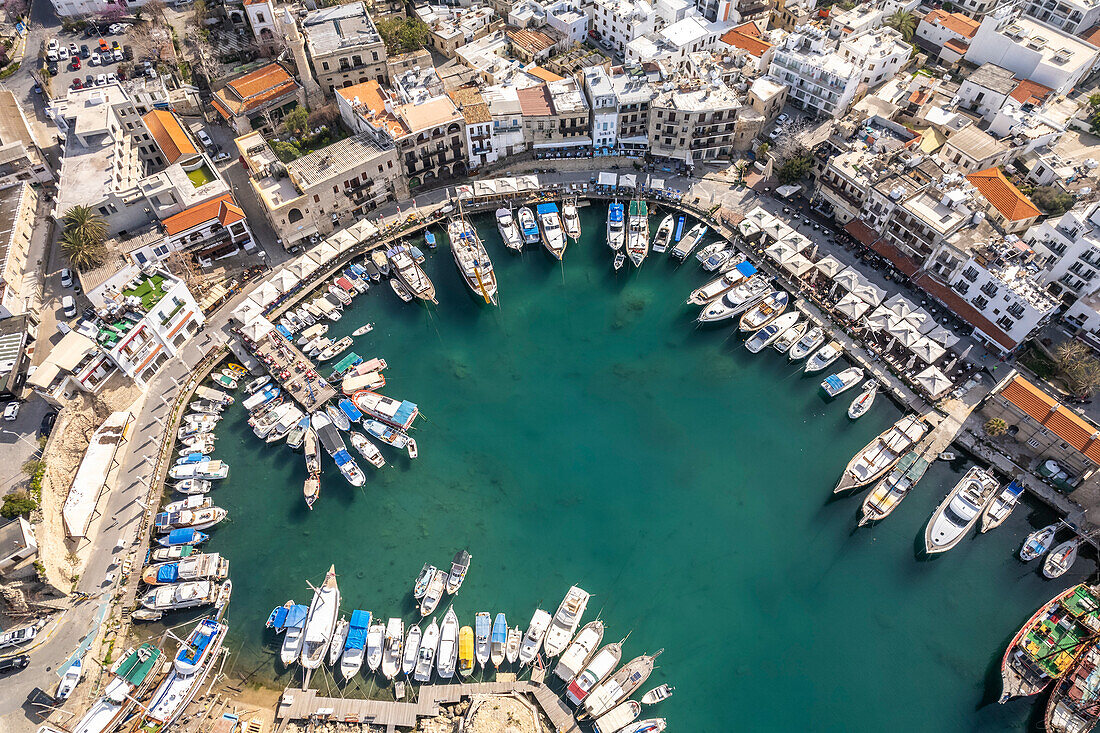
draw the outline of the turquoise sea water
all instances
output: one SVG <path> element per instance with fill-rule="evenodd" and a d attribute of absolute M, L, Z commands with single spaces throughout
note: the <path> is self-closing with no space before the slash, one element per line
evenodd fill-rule
<path fill-rule="evenodd" d="M 365 489 L 347 486 L 326 456 L 321 498 L 311 513 L 302 500 L 303 463 L 300 454 L 261 443 L 249 431 L 238 405 L 220 426 L 217 456 L 231 462 L 231 475 L 213 494 L 231 518 L 214 532 L 208 548 L 230 557 L 234 584 L 230 639 L 237 671 L 283 685 L 292 675 L 277 667 L 277 639 L 262 627 L 269 610 L 289 598 L 306 604 L 330 564 L 337 566 L 345 608 L 417 620 L 410 584 L 425 561 L 447 568 L 454 551 L 465 546 L 473 555 L 472 569 L 454 605 L 462 623 L 472 625 L 475 611 L 506 611 L 510 625 L 526 626 L 537 605 L 552 612 L 574 582 L 594 593 L 585 621 L 599 613 L 609 626 L 605 642 L 630 634 L 624 657 L 664 648 L 658 668 L 642 690 L 670 681 L 677 693 L 656 710 L 674 731 L 993 731 L 1033 729 L 1042 714 L 1034 699 L 997 706 L 999 661 L 1005 644 L 1036 607 L 1090 569 L 1084 560 L 1060 582 L 1049 582 L 1014 557 L 1024 533 L 1050 519 L 1044 510 L 1021 506 L 1004 526 L 932 560 L 922 556 L 923 527 L 934 507 L 969 465 L 936 463 L 915 491 L 881 526 L 855 530 L 862 492 L 834 500 L 831 490 L 849 457 L 901 414 L 881 396 L 868 416 L 853 424 L 845 414 L 852 392 L 830 404 L 817 385 L 772 350 L 751 356 L 729 327 L 697 329 L 685 297 L 706 279 L 693 257 L 681 267 L 655 254 L 638 270 L 611 271 L 602 209 L 582 208 L 583 239 L 568 247 L 563 268 L 539 247 L 516 256 L 502 247 L 490 216 L 476 220 L 499 274 L 500 309 L 481 306 L 465 287 L 443 242 L 424 265 L 438 289 L 439 307 L 401 303 L 384 283 L 358 299 L 329 334 L 335 339 L 372 320 L 376 330 L 356 340 L 356 352 L 388 360 L 386 395 L 416 401 L 423 412 L 415 431 L 421 455 L 415 462 L 383 445 L 389 465 L 377 472 L 368 465 Z M 360 675 L 347 695 L 386 694 Z"/>

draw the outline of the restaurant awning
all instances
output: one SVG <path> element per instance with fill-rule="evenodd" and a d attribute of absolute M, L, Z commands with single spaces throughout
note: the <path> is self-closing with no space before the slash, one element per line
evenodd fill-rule
<path fill-rule="evenodd" d="M 472 186 L 467 184 L 462 184 L 455 187 L 455 196 L 460 199 L 464 199 L 472 197 L 474 194 L 474 190 Z"/>
<path fill-rule="evenodd" d="M 241 334 L 255 342 L 259 342 L 275 327 L 265 317 L 258 317 L 241 328 Z"/>
<path fill-rule="evenodd" d="M 813 269 L 813 263 L 803 255 L 796 252 L 792 252 L 785 262 L 782 263 L 782 267 L 796 277 L 800 277 Z"/>
<path fill-rule="evenodd" d="M 952 383 L 940 370 L 933 366 L 930 366 L 916 376 L 916 381 L 931 397 L 935 398 L 939 396 L 948 389 L 952 387 Z"/>
<path fill-rule="evenodd" d="M 299 278 L 286 268 L 282 268 L 268 281 L 282 293 L 288 292 L 299 283 Z"/>
<path fill-rule="evenodd" d="M 784 241 L 796 251 L 801 252 L 808 248 L 811 244 L 811 240 L 795 230 L 791 229 L 783 238 Z"/>
<path fill-rule="evenodd" d="M 265 307 L 279 298 L 281 294 L 278 288 L 269 282 L 264 282 L 254 290 L 250 297 L 261 305 Z"/>
<path fill-rule="evenodd" d="M 866 302 L 872 305 L 877 305 L 881 303 L 886 294 L 886 291 L 860 276 L 860 281 L 856 287 L 850 291 Z"/>
<path fill-rule="evenodd" d="M 354 246 L 358 243 L 355 234 L 347 229 L 342 229 L 327 239 L 327 242 L 337 249 L 338 252 L 344 252 Z"/>
<path fill-rule="evenodd" d="M 922 337 L 909 349 L 919 359 L 927 364 L 931 364 L 941 357 L 945 353 L 945 349 L 939 344 L 926 337 Z"/>
<path fill-rule="evenodd" d="M 651 190 L 664 190 L 665 186 L 664 179 L 655 178 L 651 175 L 649 179 L 648 186 Z"/>
<path fill-rule="evenodd" d="M 910 349 L 922 338 L 918 331 L 910 324 L 904 321 L 899 321 L 889 326 L 886 330 L 887 334 L 905 348 Z"/>
<path fill-rule="evenodd" d="M 514 193 L 518 190 L 516 180 L 514 177 L 497 178 L 497 190 L 502 194 Z"/>
<path fill-rule="evenodd" d="M 944 346 L 950 348 L 960 341 L 959 337 L 949 330 L 939 325 L 937 325 L 926 333 L 926 337 L 931 339 Z"/>
<path fill-rule="evenodd" d="M 323 264 L 326 264 L 332 259 L 339 255 L 340 251 L 336 246 L 325 240 L 312 250 L 317 256 Z"/>
<path fill-rule="evenodd" d="M 539 187 L 539 180 L 537 175 L 532 174 L 516 177 L 518 191 L 526 191 L 537 190 Z"/>
<path fill-rule="evenodd" d="M 830 255 L 826 255 L 815 263 L 815 268 L 827 277 L 833 279 L 836 275 L 844 270 L 846 266 L 838 260 Z"/>
<path fill-rule="evenodd" d="M 843 289 L 850 291 L 856 288 L 860 283 L 861 277 L 858 271 L 851 268 L 847 268 L 837 273 L 833 278 L 834 282 Z"/>
<path fill-rule="evenodd" d="M 624 174 L 619 176 L 618 185 L 625 188 L 636 188 L 637 184 L 637 176 L 634 174 Z"/>
<path fill-rule="evenodd" d="M 750 218 L 746 218 L 737 225 L 738 231 L 743 238 L 748 238 L 753 236 L 761 231 L 754 220 Z"/>
<path fill-rule="evenodd" d="M 794 250 L 782 241 L 777 241 L 765 249 L 765 253 L 769 258 L 778 263 L 784 263 L 794 254 L 796 254 Z"/>
<path fill-rule="evenodd" d="M 306 278 L 318 269 L 319 265 L 307 256 L 304 255 L 297 258 L 286 266 L 287 269 L 295 274 L 301 280 Z"/>
<path fill-rule="evenodd" d="M 618 178 L 617 174 L 605 171 L 601 171 L 598 175 L 597 183 L 601 186 L 613 187 L 617 185 Z"/>
<path fill-rule="evenodd" d="M 233 317 L 242 324 L 247 324 L 255 318 L 262 315 L 263 310 L 263 306 L 252 297 L 248 297 L 233 311 Z"/>
<path fill-rule="evenodd" d="M 867 326 L 873 330 L 878 331 L 883 331 L 887 329 L 893 321 L 893 317 L 891 313 L 882 306 L 877 308 L 868 316 L 864 320 Z"/>
<path fill-rule="evenodd" d="M 490 179 L 491 180 L 480 180 L 474 181 L 473 188 L 475 196 L 485 196 L 496 195 L 497 191 L 494 180 Z"/>
<path fill-rule="evenodd" d="M 836 305 L 835 310 L 849 319 L 854 321 L 864 314 L 871 306 L 852 293 L 846 293 Z"/>

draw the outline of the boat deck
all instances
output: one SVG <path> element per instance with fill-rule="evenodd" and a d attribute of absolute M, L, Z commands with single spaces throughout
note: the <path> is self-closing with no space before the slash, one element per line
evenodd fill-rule
<path fill-rule="evenodd" d="M 257 345 L 256 355 L 279 386 L 309 413 L 323 408 L 324 404 L 337 395 L 337 390 L 324 380 L 317 367 L 293 344 L 273 331 Z M 281 378 L 283 374 L 290 375 L 285 379 Z M 310 372 L 316 376 L 309 377 Z"/>
<path fill-rule="evenodd" d="M 408 702 L 322 697 L 316 689 L 303 690 L 291 687 L 285 690 L 276 710 L 276 733 L 283 733 L 290 722 L 305 720 L 322 720 L 369 724 L 384 726 L 389 730 L 415 727 L 419 718 L 429 718 L 439 715 L 441 705 L 457 703 L 464 698 L 480 695 L 516 693 L 531 694 L 552 723 L 557 733 L 581 733 L 580 729 L 567 705 L 545 685 L 539 682 L 516 681 L 419 686 L 417 702 Z"/>

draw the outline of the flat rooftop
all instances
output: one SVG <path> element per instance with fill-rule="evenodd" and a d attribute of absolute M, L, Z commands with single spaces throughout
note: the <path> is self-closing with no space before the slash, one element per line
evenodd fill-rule
<path fill-rule="evenodd" d="M 382 155 L 393 148 L 392 143 L 384 148 L 367 133 L 361 133 L 336 142 L 323 149 L 292 161 L 286 165 L 288 176 L 304 189 L 358 167 L 365 162 Z M 447 100 L 453 110 L 454 104 Z"/>
<path fill-rule="evenodd" d="M 348 48 L 376 43 L 381 43 L 381 38 L 373 22 L 367 13 L 363 1 L 325 8 L 309 13 L 302 22 L 310 47 L 316 53 L 325 54 Z"/>

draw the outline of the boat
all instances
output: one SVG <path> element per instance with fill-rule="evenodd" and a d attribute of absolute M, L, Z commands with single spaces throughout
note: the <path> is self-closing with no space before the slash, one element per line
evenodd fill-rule
<path fill-rule="evenodd" d="M 154 564 L 146 567 L 142 572 L 142 581 L 151 586 L 156 586 L 182 582 L 205 580 L 225 580 L 229 575 L 229 560 L 216 553 L 198 553 L 177 560 Z"/>
<path fill-rule="evenodd" d="M 354 487 L 359 487 L 365 485 L 365 475 L 357 463 L 346 450 L 339 450 L 333 457 L 338 469 L 347 481 Z"/>
<path fill-rule="evenodd" d="M 415 580 L 413 592 L 414 599 L 419 600 L 424 597 L 428 587 L 437 572 L 438 569 L 426 562 Z"/>
<path fill-rule="evenodd" d="M 381 670 L 386 679 L 393 680 L 402 667 L 402 655 L 404 639 L 404 626 L 401 618 L 389 618 L 387 624 L 384 639 L 384 647 Z"/>
<path fill-rule="evenodd" d="M 170 502 L 162 507 L 161 512 L 172 513 L 187 510 L 195 510 L 204 509 L 212 506 L 212 500 L 208 497 L 200 495 L 191 495 L 182 500 Z"/>
<path fill-rule="evenodd" d="M 471 291 L 488 304 L 497 305 L 497 281 L 492 262 L 476 230 L 461 214 L 448 222 L 448 235 L 453 257 L 460 274 Z"/>
<path fill-rule="evenodd" d="M 536 244 L 539 240 L 539 229 L 537 219 L 529 207 L 521 207 L 518 211 L 518 222 L 524 244 Z"/>
<path fill-rule="evenodd" d="M 168 477 L 177 480 L 190 479 L 219 480 L 227 478 L 229 465 L 221 461 L 207 458 L 203 461 L 170 467 Z"/>
<path fill-rule="evenodd" d="M 211 481 L 204 479 L 185 479 L 176 482 L 173 486 L 174 490 L 186 495 L 196 495 L 208 493 L 212 485 Z"/>
<path fill-rule="evenodd" d="M 622 250 L 625 244 L 625 233 L 624 210 L 623 204 L 617 201 L 613 201 L 608 208 L 608 214 L 606 228 L 606 237 L 608 246 L 613 250 L 618 251 Z"/>
<path fill-rule="evenodd" d="M 458 658 L 459 651 L 458 647 L 459 623 L 452 606 L 445 614 L 440 630 L 440 639 L 437 656 L 437 669 L 439 676 L 443 679 L 451 679 L 454 674 Z"/>
<path fill-rule="evenodd" d="M 357 409 L 370 418 L 381 421 L 397 429 L 405 431 L 409 430 L 419 413 L 417 405 L 407 400 L 394 399 L 369 390 L 362 390 L 353 394 L 350 399 Z"/>
<path fill-rule="evenodd" d="M 860 394 L 855 397 L 849 407 L 847 413 L 849 418 L 855 420 L 867 413 L 873 404 L 879 388 L 879 384 L 876 379 L 872 378 L 867 380 L 864 384 Z"/>
<path fill-rule="evenodd" d="M 380 281 L 382 274 L 381 270 L 377 264 L 371 259 L 365 259 L 362 265 L 363 268 L 370 279 L 376 282 Z"/>
<path fill-rule="evenodd" d="M 349 629 L 349 622 L 347 617 L 341 617 L 335 626 L 329 646 L 327 662 L 329 666 L 334 666 L 337 662 L 342 654 Z"/>
<path fill-rule="evenodd" d="M 655 253 L 664 254 L 671 243 L 675 223 L 672 215 L 666 215 L 661 221 L 653 239 L 652 248 Z"/>
<path fill-rule="evenodd" d="M 233 404 L 234 398 L 230 395 L 218 389 L 201 385 L 195 388 L 194 393 L 197 397 L 208 400 L 222 403 L 226 405 Z"/>
<path fill-rule="evenodd" d="M 364 435 L 356 431 L 351 431 L 349 435 L 349 440 L 355 450 L 356 450 L 376 468 L 382 468 L 385 464 L 385 460 L 378 448 Z"/>
<path fill-rule="evenodd" d="M 306 430 L 303 440 L 303 453 L 308 474 L 312 476 L 319 476 L 321 469 L 320 451 L 321 447 L 318 439 L 316 430 L 312 426 Z"/>
<path fill-rule="evenodd" d="M 1013 480 L 1006 485 L 1000 494 L 989 503 L 982 515 L 980 528 L 980 532 L 984 533 L 1001 525 L 1015 508 L 1024 487 Z"/>
<path fill-rule="evenodd" d="M 416 664 L 413 674 L 413 680 L 423 683 L 430 681 L 436 653 L 439 643 L 440 634 L 437 622 L 433 619 L 427 628 L 423 632 Z"/>
<path fill-rule="evenodd" d="M 385 632 L 386 626 L 380 622 L 376 622 L 369 625 L 366 641 L 366 659 L 369 669 L 373 672 L 377 672 L 380 668 L 384 652 Z"/>
<path fill-rule="evenodd" d="M 918 415 L 908 415 L 902 417 L 890 427 L 874 438 L 849 461 L 834 490 L 837 493 L 869 484 L 886 475 L 900 459 L 906 453 L 912 449 L 928 430 L 928 426 Z"/>
<path fill-rule="evenodd" d="M 547 251 L 557 260 L 561 260 L 568 243 L 562 229 L 557 205 L 553 203 L 543 203 L 536 206 L 541 231 L 543 244 Z"/>
<path fill-rule="evenodd" d="M 507 661 L 511 664 L 515 664 L 517 662 L 523 635 L 521 629 L 517 626 L 508 630 L 505 651 Z"/>
<path fill-rule="evenodd" d="M 624 252 L 620 251 L 614 255 L 613 260 L 613 269 L 617 271 L 621 270 L 626 260 L 626 256 Z"/>
<path fill-rule="evenodd" d="M 421 264 L 427 259 L 420 249 L 414 245 L 410 245 L 410 251 L 417 263 Z M 425 231 L 425 242 L 430 248 L 434 249 L 436 245 L 435 236 L 429 231 Z"/>
<path fill-rule="evenodd" d="M 622 652 L 622 644 L 625 640 L 606 645 L 595 654 L 580 673 L 575 676 L 568 686 L 566 691 L 567 699 L 575 706 L 582 704 L 593 688 L 609 676 L 621 660 Z"/>
<path fill-rule="evenodd" d="M 650 718 L 631 724 L 619 731 L 619 733 L 664 733 L 667 724 L 665 718 Z"/>
<path fill-rule="evenodd" d="M 258 438 L 266 440 L 267 436 L 274 430 L 275 426 L 294 411 L 300 414 L 295 405 L 288 403 L 281 403 L 265 411 L 261 414 L 250 418 L 249 421 L 253 428 L 253 432 Z"/>
<path fill-rule="evenodd" d="M 413 301 L 413 295 L 400 281 L 395 278 L 389 278 L 389 284 L 394 292 L 402 301 L 407 303 Z"/>
<path fill-rule="evenodd" d="M 474 632 L 472 628 L 468 626 L 462 626 L 459 631 L 459 650 L 457 670 L 460 675 L 464 677 L 468 676 L 473 671 L 475 658 L 474 639 Z"/>
<path fill-rule="evenodd" d="M 1021 627 L 1007 647 L 1001 662 L 1002 691 L 999 700 L 1002 704 L 1015 697 L 1030 696 L 1039 693 L 1053 680 L 1059 679 L 1071 668 L 1073 660 L 1084 647 L 1094 641 L 1100 632 L 1100 596 L 1096 587 L 1082 583 L 1064 590 L 1042 606 Z"/>
<path fill-rule="evenodd" d="M 378 269 L 382 276 L 388 277 L 391 272 L 391 265 L 384 252 L 380 250 L 376 250 L 371 253 L 371 260 Z"/>
<path fill-rule="evenodd" d="M 181 559 L 192 555 L 198 552 L 198 547 L 193 545 L 180 545 L 171 547 L 154 549 L 149 552 L 149 560 L 152 562 L 166 562 Z"/>
<path fill-rule="evenodd" d="M 1044 561 L 1043 574 L 1047 579 L 1055 579 L 1065 574 L 1076 560 L 1079 548 L 1083 541 L 1082 539 L 1075 537 L 1056 546 L 1051 550 Z"/>
<path fill-rule="evenodd" d="M 350 431 L 351 423 L 346 414 L 336 406 L 330 404 L 325 406 L 325 413 L 331 422 L 338 430 L 345 431 Z"/>
<path fill-rule="evenodd" d="M 406 448 L 411 459 L 416 457 L 416 441 L 403 432 L 384 424 L 380 421 L 371 419 L 364 421 L 363 425 L 371 436 L 375 437 L 387 444 L 398 449 Z"/>
<path fill-rule="evenodd" d="M 551 615 L 543 609 L 536 609 L 533 615 L 527 631 L 524 635 L 519 652 L 519 661 L 521 665 L 528 665 L 533 663 L 541 648 L 548 628 L 551 622 Z"/>
<path fill-rule="evenodd" d="M 220 415 L 224 408 L 224 406 L 218 403 L 213 403 L 202 400 L 198 400 L 189 404 L 189 407 L 194 413 L 210 415 Z"/>
<path fill-rule="evenodd" d="M 821 387 L 830 398 L 835 397 L 853 387 L 865 376 L 864 370 L 859 367 L 851 367 L 829 376 L 821 382 Z"/>
<path fill-rule="evenodd" d="M 775 290 L 768 294 L 756 305 L 741 316 L 739 327 L 741 331 L 757 331 L 780 316 L 789 303 L 790 297 L 786 291 L 780 290 Z"/>
<path fill-rule="evenodd" d="M 566 683 L 571 682 L 593 656 L 603 638 L 605 629 L 603 622 L 598 619 L 585 625 L 566 649 L 553 670 L 554 675 Z"/>
<path fill-rule="evenodd" d="M 726 245 L 725 242 L 720 241 L 716 241 L 700 249 L 695 255 L 698 262 L 703 263 L 713 255 L 724 250 Z"/>
<path fill-rule="evenodd" d="M 548 657 L 554 657 L 563 652 L 570 643 L 584 613 L 591 595 L 577 586 L 572 586 L 559 606 L 548 629 L 543 646 L 545 653 Z"/>
<path fill-rule="evenodd" d="M 682 261 L 688 257 L 691 253 L 701 242 L 707 231 L 707 226 L 700 222 L 691 228 L 683 238 L 679 240 L 671 252 L 671 256 Z"/>
<path fill-rule="evenodd" d="M 350 305 L 352 302 L 352 298 L 343 288 L 336 284 L 330 284 L 327 288 L 328 293 L 337 299 L 340 304 L 344 306 Z"/>
<path fill-rule="evenodd" d="M 678 216 L 672 242 L 679 242 L 681 239 L 683 234 L 685 222 L 685 217 L 682 215 Z"/>
<path fill-rule="evenodd" d="M 276 423 L 267 434 L 265 438 L 265 442 L 270 443 L 276 442 L 287 437 L 290 432 L 296 428 L 301 421 L 305 418 L 305 414 L 295 405 L 290 404 L 286 405 L 289 409 L 283 412 Z"/>
<path fill-rule="evenodd" d="M 505 246 L 509 249 L 516 251 L 521 251 L 524 243 L 511 209 L 501 208 L 496 210 L 495 217 L 499 233 Z"/>
<path fill-rule="evenodd" d="M 809 321 L 803 320 L 798 320 L 793 325 L 786 329 L 773 341 L 771 345 L 773 349 L 780 353 L 786 353 L 801 337 L 805 332 L 809 325 Z"/>
<path fill-rule="evenodd" d="M 641 703 L 645 705 L 651 705 L 656 704 L 666 699 L 672 695 L 676 688 L 667 684 L 663 684 L 646 692 L 641 699 Z"/>
<path fill-rule="evenodd" d="M 350 399 L 346 398 L 340 398 L 337 402 L 337 406 L 343 413 L 351 424 L 357 423 L 363 418 L 363 414 L 354 404 Z"/>
<path fill-rule="evenodd" d="M 408 631 L 403 647 L 404 648 L 400 671 L 407 677 L 413 673 L 415 669 L 420 649 L 421 635 L 421 631 L 418 625 L 411 625 Z"/>
<path fill-rule="evenodd" d="M 742 259 L 737 265 L 719 277 L 703 285 L 692 292 L 686 302 L 689 305 L 704 306 L 708 303 L 720 297 L 747 279 L 756 274 L 756 268 L 746 260 Z"/>
<path fill-rule="evenodd" d="M 757 276 L 746 279 L 738 285 L 706 305 L 697 319 L 701 323 L 722 321 L 735 317 L 760 303 L 771 290 L 771 285 L 766 279 Z"/>
<path fill-rule="evenodd" d="M 288 609 L 282 624 L 284 638 L 280 648 L 280 660 L 284 667 L 288 667 L 299 659 L 304 638 L 303 634 L 309 610 L 307 606 L 299 604 L 295 605 L 292 604 Z"/>
<path fill-rule="evenodd" d="M 888 516 L 907 495 L 928 469 L 929 462 L 914 451 L 910 451 L 903 456 L 889 474 L 882 478 L 864 499 L 862 506 L 862 516 L 857 526 L 863 526 L 871 521 L 878 521 Z"/>
<path fill-rule="evenodd" d="M 170 532 L 165 536 L 158 538 L 157 541 L 162 547 L 172 547 L 184 545 L 197 545 L 209 539 L 209 535 L 192 528 L 174 530 Z"/>
<path fill-rule="evenodd" d="M 154 691 L 149 700 L 142 705 L 144 712 L 134 730 L 144 731 L 159 731 L 174 723 L 191 702 L 213 669 L 228 630 L 227 624 L 208 618 L 200 621 L 192 632 L 181 644 L 172 664 L 171 670 Z"/>
<path fill-rule="evenodd" d="M 320 667 L 329 648 L 336 624 L 340 601 L 340 592 L 338 587 L 334 565 L 332 565 L 326 574 L 324 582 L 314 590 L 314 596 L 310 605 L 304 631 L 300 660 L 302 667 L 307 670 L 314 670 Z"/>
<path fill-rule="evenodd" d="M 446 581 L 446 592 L 453 595 L 457 593 L 465 579 L 472 557 L 468 551 L 464 550 L 460 550 L 455 555 L 452 562 L 452 567 Z"/>
<path fill-rule="evenodd" d="M 722 249 L 709 255 L 702 263 L 703 270 L 707 272 L 713 272 L 723 267 L 730 259 L 738 254 L 736 250 L 732 248 Z"/>
<path fill-rule="evenodd" d="M 577 717 L 598 718 L 624 699 L 628 697 L 641 686 L 652 672 L 655 660 L 664 650 L 659 650 L 652 655 L 643 655 L 635 658 L 618 670 L 615 674 L 595 687 L 584 700 L 584 712 Z"/>
<path fill-rule="evenodd" d="M 1047 733 L 1087 733 L 1095 728 L 1100 721 L 1100 650 L 1097 641 L 1093 640 L 1075 657 L 1072 667 L 1063 676 L 1053 690 L 1046 707 L 1045 724 Z"/>
<path fill-rule="evenodd" d="M 263 404 L 277 398 L 281 393 L 281 389 L 275 386 L 268 385 L 247 398 L 241 403 L 245 410 L 251 412 Z"/>
<path fill-rule="evenodd" d="M 800 314 L 792 311 L 781 315 L 771 323 L 754 333 L 744 344 L 750 353 L 758 353 L 772 343 L 797 322 Z"/>
<path fill-rule="evenodd" d="M 128 649 L 110 669 L 102 695 L 94 701 L 87 713 L 68 729 L 75 733 L 112 733 L 130 714 L 139 699 L 144 698 L 149 688 L 157 678 L 162 664 L 162 653 L 152 643 L 144 643 L 137 647 Z"/>
<path fill-rule="evenodd" d="M 345 681 L 349 680 L 357 674 L 361 668 L 365 657 L 366 638 L 372 616 L 370 611 L 354 610 L 350 618 L 348 630 L 340 660 L 340 672 Z"/>
<path fill-rule="evenodd" d="M 930 554 L 942 552 L 952 549 L 978 520 L 986 505 L 991 501 L 1000 487 L 995 478 L 981 468 L 975 467 L 970 469 L 947 495 L 933 514 L 926 527 L 925 538 L 925 550 Z"/>
<path fill-rule="evenodd" d="M 166 534 L 178 529 L 191 529 L 200 530 L 209 528 L 222 521 L 227 516 L 227 511 L 219 507 L 208 507 L 197 510 L 186 510 L 178 512 L 165 512 L 157 514 L 154 518 L 154 528 L 157 533 Z"/>
<path fill-rule="evenodd" d="M 474 639 L 475 643 L 475 651 L 474 656 L 478 664 L 483 668 L 487 667 L 490 656 L 490 640 L 492 624 L 492 618 L 489 612 L 477 612 L 475 615 Z"/>
<path fill-rule="evenodd" d="M 1025 540 L 1019 553 L 1020 560 L 1028 562 L 1044 555 L 1051 546 L 1060 524 L 1052 524 L 1037 530 L 1029 535 Z"/>
<path fill-rule="evenodd" d="M 241 365 L 236 363 L 228 363 L 225 368 L 238 377 L 242 377 L 248 373 L 248 369 Z"/>
<path fill-rule="evenodd" d="M 353 331 L 351 336 L 357 337 L 362 336 L 373 331 L 374 327 L 374 323 L 367 323 Z"/>
<path fill-rule="evenodd" d="M 581 226 L 578 213 L 578 202 L 576 197 L 564 200 L 562 208 L 562 224 L 567 236 L 575 241 L 579 240 L 581 233 Z"/>
<path fill-rule="evenodd" d="M 820 347 L 826 336 L 824 329 L 819 326 L 814 326 L 804 333 L 788 352 L 788 358 L 792 361 L 797 361 L 805 357 Z"/>
<path fill-rule="evenodd" d="M 825 369 L 838 359 L 843 353 L 841 345 L 838 341 L 832 341 L 827 344 L 819 348 L 807 361 L 804 367 L 804 373 L 809 374 L 815 373 Z"/>
<path fill-rule="evenodd" d="M 68 699 L 81 679 L 83 668 L 81 659 L 75 659 L 69 666 L 61 676 L 54 696 L 56 700 L 63 701 Z"/>
<path fill-rule="evenodd" d="M 937 457 L 939 460 L 948 461 L 954 461 L 956 458 L 956 454 L 951 451 L 944 451 L 939 453 Z"/>
<path fill-rule="evenodd" d="M 218 586 L 213 581 L 203 580 L 161 586 L 154 589 L 141 598 L 140 605 L 144 608 L 154 611 L 167 611 L 184 609 L 213 604 L 218 596 Z"/>
<path fill-rule="evenodd" d="M 436 570 L 423 596 L 420 600 L 420 611 L 422 618 L 432 614 L 435 610 L 444 593 L 447 583 L 447 574 L 441 570 Z"/>
<path fill-rule="evenodd" d="M 637 719 L 641 712 L 641 704 L 632 700 L 626 700 L 605 713 L 593 722 L 593 732 L 598 733 L 616 733 Z"/>
<path fill-rule="evenodd" d="M 490 658 L 494 667 L 499 669 L 505 660 L 506 645 L 507 641 L 508 627 L 505 613 L 499 612 L 494 620 L 491 633 L 490 644 Z"/>
<path fill-rule="evenodd" d="M 317 361 L 322 362 L 328 361 L 335 357 L 347 349 L 354 345 L 352 337 L 345 336 L 320 351 L 316 357 Z"/>
<path fill-rule="evenodd" d="M 361 374 L 355 369 L 354 371 L 341 379 L 341 389 L 344 394 L 349 396 L 358 391 L 365 390 L 377 390 L 386 385 L 385 377 L 379 372 L 372 371 Z"/>
<path fill-rule="evenodd" d="M 632 264 L 636 267 L 640 266 L 648 254 L 649 248 L 649 237 L 648 208 L 646 202 L 641 199 L 635 199 L 630 202 L 628 221 L 626 248 L 626 253 Z"/>
<path fill-rule="evenodd" d="M 434 285 L 412 256 L 407 246 L 400 245 L 387 250 L 386 255 L 393 266 L 396 277 L 414 297 L 434 303 L 437 303 Z"/>
<path fill-rule="evenodd" d="M 291 429 L 286 436 L 286 442 L 288 446 L 295 450 L 302 447 L 306 434 L 310 428 L 310 420 L 308 416 L 303 414 L 299 421 Z"/>
<path fill-rule="evenodd" d="M 214 383 L 219 386 L 230 389 L 236 389 L 238 385 L 237 379 L 224 373 L 220 373 L 211 376 Z"/>

